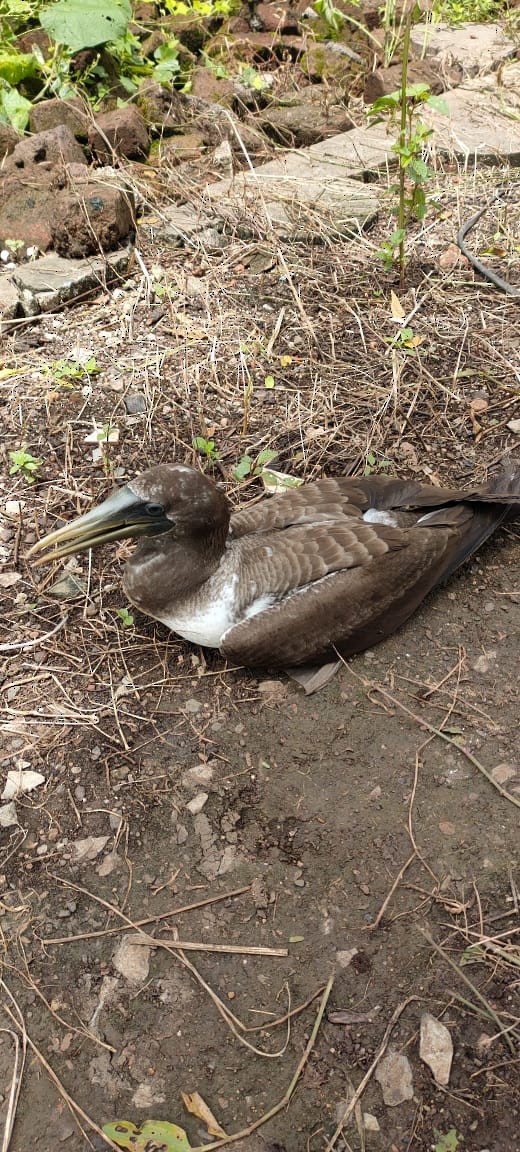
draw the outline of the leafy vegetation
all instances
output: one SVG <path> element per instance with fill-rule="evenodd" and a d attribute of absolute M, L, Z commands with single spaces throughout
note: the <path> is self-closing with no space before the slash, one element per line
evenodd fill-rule
<path fill-rule="evenodd" d="M 382 117 L 399 121 L 398 137 L 391 149 L 397 155 L 399 176 L 398 183 L 392 190 L 398 193 L 398 203 L 394 211 L 398 219 L 398 226 L 382 246 L 379 253 L 386 267 L 390 268 L 397 257 L 399 266 L 401 287 L 404 283 L 406 230 L 413 221 L 423 219 L 427 210 L 427 202 L 424 185 L 433 174 L 423 158 L 424 146 L 433 131 L 415 115 L 419 106 L 426 104 L 447 115 L 449 110 L 442 98 L 432 95 L 428 84 L 420 83 L 408 85 L 407 81 L 411 28 L 413 23 L 422 17 L 420 6 L 416 5 L 407 15 L 402 51 L 401 89 L 377 99 L 372 106 L 373 124 Z"/>
<path fill-rule="evenodd" d="M 218 460 L 218 453 L 214 439 L 207 439 L 201 436 L 193 437 L 192 443 L 193 447 L 202 455 L 213 461 Z"/>
<path fill-rule="evenodd" d="M 52 96 L 64 98 L 79 94 L 86 95 L 95 108 L 112 92 L 120 101 L 122 92 L 131 98 L 143 77 L 151 77 L 161 84 L 185 83 L 187 78 L 182 68 L 179 42 L 172 36 L 156 47 L 151 58 L 144 56 L 141 41 L 131 28 L 132 11 L 130 0 L 58 0 L 51 4 L 42 4 L 35 0 L 0 0 L 0 120 L 21 132 L 26 129 L 33 103 Z M 163 10 L 172 15 L 193 15 L 201 20 L 210 15 L 227 16 L 236 0 L 165 0 Z M 32 31 L 36 37 L 30 52 L 19 50 L 16 41 L 20 34 Z M 49 37 L 49 48 L 41 50 L 41 31 Z M 90 55 L 80 63 L 78 55 L 86 50 Z"/>
<path fill-rule="evenodd" d="M 37 478 L 36 473 L 41 466 L 43 461 L 34 457 L 25 447 L 8 452 L 11 462 L 11 466 L 9 470 L 9 475 L 14 475 L 21 474 L 29 484 L 33 484 Z"/>
<path fill-rule="evenodd" d="M 255 458 L 245 453 L 233 471 L 233 477 L 239 481 L 249 478 L 259 476 L 265 473 L 265 466 L 273 462 L 277 457 L 277 452 L 268 449 L 261 451 Z"/>

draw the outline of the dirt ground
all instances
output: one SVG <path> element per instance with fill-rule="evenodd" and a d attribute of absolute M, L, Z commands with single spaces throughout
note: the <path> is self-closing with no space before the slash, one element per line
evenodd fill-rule
<path fill-rule="evenodd" d="M 4 470 L 1 535 L 5 632 L 2 650 L 3 773 L 21 767 L 42 773 L 43 784 L 15 801 L 18 823 L 1 829 L 2 1018 L 0 1088 L 5 1119 L 17 1044 L 28 1043 L 11 1151 L 103 1148 L 100 1127 L 112 1121 L 170 1120 L 185 1129 L 193 1147 L 212 1143 L 203 1122 L 187 1113 L 180 1093 L 199 1092 L 228 1134 L 247 1129 L 282 1100 L 310 1043 L 291 1101 L 235 1147 L 248 1152 L 317 1152 L 326 1148 L 403 1152 L 513 1152 L 520 1147 L 518 821 L 520 766 L 518 739 L 518 526 L 510 524 L 383 646 L 351 660 L 319 694 L 309 697 L 281 672 L 227 669 L 219 657 L 196 650 L 140 615 L 124 621 L 120 572 L 127 545 L 69 561 L 58 571 L 30 569 L 23 558 L 33 539 L 154 460 L 194 460 L 193 436 L 214 440 L 219 460 L 199 459 L 227 487 L 234 502 L 260 496 L 259 481 L 236 482 L 231 473 L 245 452 L 277 451 L 276 468 L 309 479 L 327 472 L 371 468 L 472 485 L 518 449 L 518 437 L 508 426 L 518 415 L 518 308 L 489 285 L 476 285 L 466 268 L 443 275 L 434 264 L 461 216 L 473 212 L 475 186 L 458 187 L 457 205 L 447 176 L 441 221 L 419 234 L 402 302 L 421 341 L 396 349 L 389 297 L 399 284 L 373 261 L 379 238 L 284 250 L 293 282 L 289 285 L 275 249 L 259 273 L 250 269 L 257 246 L 236 240 L 220 255 L 190 256 L 162 246 L 144 224 L 139 242 L 147 265 L 168 289 L 165 297 L 147 293 L 140 270 L 114 294 L 24 328 L 5 343 L 2 384 Z M 448 1025 L 455 1049 L 449 1085 L 439 1088 L 419 1054 L 419 1025 L 425 1010 Z M 392 1049 L 407 1056 L 414 1080 L 408 1099 L 394 1107 L 385 1103 L 375 1073 Z M 41 462 L 35 485 L 9 473 L 8 451 L 24 444 Z M 95 356 L 98 372 L 64 385 L 55 364 Z M 95 459 L 86 435 L 109 423 L 119 434 Z M 361 1103 L 331 1144 L 337 1122 L 366 1074 Z M 310 1037 L 327 980 L 335 978 L 317 1034 Z M 155 948 L 134 944 L 138 921 L 158 941 Z M 277 955 L 232 953 L 239 946 L 286 951 Z M 199 943 L 199 950 L 180 949 L 176 941 Z M 142 397 L 140 413 L 127 401 Z"/>

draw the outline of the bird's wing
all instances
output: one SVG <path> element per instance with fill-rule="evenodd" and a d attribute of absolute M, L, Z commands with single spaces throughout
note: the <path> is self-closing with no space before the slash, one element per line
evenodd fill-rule
<path fill-rule="evenodd" d="M 373 535 L 378 538 L 380 551 L 372 543 L 367 551 L 365 543 L 352 547 L 351 563 L 338 569 L 330 566 L 324 575 L 317 575 L 312 583 L 302 580 L 298 586 L 255 615 L 230 628 L 224 635 L 220 651 L 231 660 L 244 665 L 276 665 L 289 666 L 316 661 L 331 654 L 335 648 L 343 655 L 349 655 L 377 643 L 396 629 L 415 609 L 430 589 L 443 575 L 453 530 L 448 527 L 401 531 L 374 524 Z M 299 564 L 303 572 L 308 561 L 303 559 Z"/>
<path fill-rule="evenodd" d="M 249 533 L 284 528 L 292 524 L 314 523 L 331 519 L 340 520 L 346 517 L 361 517 L 368 508 L 384 511 L 412 509 L 432 510 L 456 503 L 501 503 L 518 507 L 520 500 L 520 468 L 512 467 L 494 479 L 486 486 L 468 491 L 442 488 L 412 480 L 404 480 L 378 475 L 356 478 L 342 477 L 320 480 L 252 504 L 231 516 L 231 537 L 237 539 Z"/>
<path fill-rule="evenodd" d="M 247 536 L 233 545 L 241 551 L 241 568 L 245 577 L 243 609 L 252 603 L 251 588 L 262 606 L 258 612 L 226 631 L 221 646 L 223 654 L 240 664 L 295 664 L 315 661 L 337 649 L 345 656 L 374 645 L 401 625 L 439 581 L 447 578 L 491 534 L 506 513 L 508 507 L 491 503 L 450 504 L 423 515 L 420 524 L 407 528 L 395 528 L 354 518 L 314 525 L 300 524 L 281 531 Z"/>

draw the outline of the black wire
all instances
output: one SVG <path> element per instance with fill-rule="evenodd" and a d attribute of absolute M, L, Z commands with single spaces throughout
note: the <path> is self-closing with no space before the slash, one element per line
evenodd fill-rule
<path fill-rule="evenodd" d="M 457 235 L 456 243 L 473 268 L 481 275 L 492 283 L 500 290 L 515 297 L 520 297 L 520 289 L 516 288 L 500 277 L 490 268 L 482 263 L 469 251 L 464 242 L 465 238 L 492 204 L 503 196 L 510 189 L 500 189 L 478 212 L 461 225 Z"/>

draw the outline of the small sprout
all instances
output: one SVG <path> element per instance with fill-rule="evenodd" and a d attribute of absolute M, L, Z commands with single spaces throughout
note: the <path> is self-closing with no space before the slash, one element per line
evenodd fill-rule
<path fill-rule="evenodd" d="M 277 456 L 276 452 L 268 449 L 262 450 L 255 459 L 248 454 L 243 456 L 233 471 L 233 478 L 239 481 L 251 477 L 261 476 L 265 477 L 268 473 L 264 470 L 264 466 L 273 462 Z"/>
<path fill-rule="evenodd" d="M 274 389 L 275 385 L 275 378 L 271 375 L 267 375 L 264 380 L 264 385 L 266 389 Z"/>
<path fill-rule="evenodd" d="M 218 460 L 218 452 L 216 448 L 215 441 L 212 439 L 206 439 L 200 435 L 192 439 L 192 445 L 197 451 L 211 460 Z"/>
<path fill-rule="evenodd" d="M 36 478 L 36 474 L 43 462 L 41 459 L 37 459 L 23 447 L 9 452 L 9 456 L 12 462 L 9 472 L 10 475 L 15 475 L 19 473 L 24 477 L 29 484 L 35 483 Z"/>
<path fill-rule="evenodd" d="M 11 253 L 16 254 L 20 249 L 24 247 L 24 241 L 20 239 L 5 239 L 5 246 Z"/>
<path fill-rule="evenodd" d="M 293 361 L 293 357 L 289 354 L 285 354 L 279 357 L 281 367 L 284 368 L 288 367 Z"/>
<path fill-rule="evenodd" d="M 434 1152 L 457 1152 L 460 1146 L 460 1141 L 464 1138 L 458 1135 L 455 1128 L 450 1128 L 445 1134 L 441 1134 L 437 1129 L 433 1129 L 436 1142 L 434 1146 Z"/>
<path fill-rule="evenodd" d="M 123 628 L 128 628 L 134 626 L 134 616 L 129 612 L 127 608 L 118 608 L 117 611 L 117 615 L 121 622 Z"/>
<path fill-rule="evenodd" d="M 267 81 L 251 66 L 245 66 L 240 74 L 240 80 L 251 89 L 259 92 L 264 90 L 268 85 Z"/>
<path fill-rule="evenodd" d="M 98 374 L 101 370 L 98 365 L 95 357 L 91 357 L 83 362 L 62 359 L 52 362 L 50 368 L 46 367 L 47 374 L 51 376 L 54 383 L 62 387 L 70 388 L 74 388 L 74 381 L 78 380 Z"/>
<path fill-rule="evenodd" d="M 378 462 L 374 453 L 369 451 L 366 458 L 366 464 L 364 470 L 364 475 L 369 476 L 377 470 L 384 470 L 391 466 L 391 461 L 385 458 Z"/>

